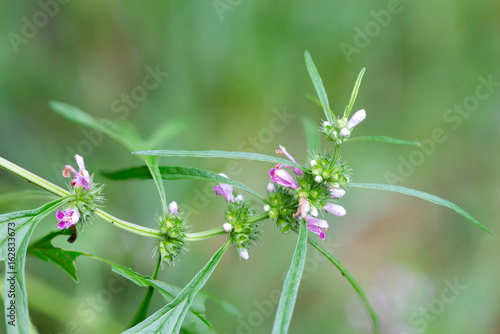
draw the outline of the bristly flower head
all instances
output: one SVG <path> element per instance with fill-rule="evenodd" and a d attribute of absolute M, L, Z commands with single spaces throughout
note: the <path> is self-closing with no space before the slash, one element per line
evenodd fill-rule
<path fill-rule="evenodd" d="M 322 125 L 321 130 L 325 135 L 327 139 L 332 141 L 339 145 L 349 138 L 354 127 L 356 126 L 366 118 L 366 110 L 362 109 L 356 112 L 348 121 L 346 117 L 341 118 L 334 124 L 330 124 L 330 122 L 323 122 Z"/>
<path fill-rule="evenodd" d="M 185 245 L 186 219 L 182 214 L 178 212 L 178 204 L 174 201 L 168 205 L 169 211 L 165 216 L 159 218 L 159 225 L 162 236 L 158 246 L 162 262 L 169 264 L 173 264 L 180 254 L 184 251 Z"/>
<path fill-rule="evenodd" d="M 69 207 L 71 208 L 63 211 L 58 211 L 56 216 L 60 221 L 57 227 L 65 226 L 62 228 L 67 228 L 81 222 L 80 227 L 90 222 L 96 218 L 95 211 L 101 207 L 104 201 L 104 197 L 101 193 L 104 186 L 93 182 L 90 173 L 86 170 L 83 158 L 80 155 L 76 154 L 75 159 L 79 167 L 78 173 L 71 165 L 66 165 L 62 173 L 63 176 L 69 178 L 73 172 L 74 176 L 70 183 L 70 191 L 72 194 L 69 198 Z M 61 218 L 64 214 L 64 223 Z M 70 210 L 74 213 L 69 214 Z M 78 219 L 76 219 L 76 215 L 78 215 Z"/>
<path fill-rule="evenodd" d="M 261 232 L 258 228 L 258 224 L 252 221 L 252 219 L 255 215 L 255 209 L 252 208 L 250 201 L 245 201 L 243 196 L 240 194 L 235 197 L 232 191 L 233 190 L 232 186 L 220 184 L 213 188 L 217 195 L 221 195 L 226 198 L 228 205 L 228 210 L 225 215 L 226 222 L 222 225 L 222 229 L 229 234 L 229 236 L 238 251 L 241 259 L 248 259 L 249 257 L 248 249 L 257 241 Z M 226 177 L 223 173 L 219 175 Z"/>

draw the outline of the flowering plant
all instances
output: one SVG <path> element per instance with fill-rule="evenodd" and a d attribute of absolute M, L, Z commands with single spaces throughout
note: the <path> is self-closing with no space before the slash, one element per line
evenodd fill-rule
<path fill-rule="evenodd" d="M 380 136 L 351 137 L 355 129 L 368 115 L 363 108 L 351 115 L 364 72 L 363 68 L 357 79 L 349 102 L 341 117 L 332 112 L 323 84 L 310 55 L 305 52 L 306 64 L 319 99 L 311 98 L 325 111 L 325 120 L 319 123 L 319 131 L 310 131 L 308 161 L 302 166 L 284 146 L 279 146 L 274 155 L 239 152 L 213 151 L 179 151 L 155 149 L 164 137 L 155 135 L 152 140 L 143 140 L 129 127 L 124 131 L 124 125 L 118 124 L 103 127 L 100 121 L 78 109 L 59 102 L 51 103 L 54 110 L 69 119 L 98 130 L 121 143 L 144 162 L 145 166 L 104 174 L 108 179 L 125 180 L 137 178 L 149 178 L 155 181 L 162 204 L 162 212 L 156 216 L 158 228 L 153 229 L 131 223 L 103 211 L 104 200 L 103 185 L 98 184 L 85 166 L 83 156 L 75 155 L 79 170 L 68 164 L 61 172 L 64 177 L 72 178 L 67 191 L 0 157 L 0 166 L 54 194 L 59 198 L 37 209 L 10 213 L 0 215 L 1 258 L 6 264 L 5 287 L 18 292 L 5 299 L 7 333 L 27 333 L 30 327 L 24 272 L 26 253 L 55 263 L 76 281 L 75 259 L 80 256 L 88 256 L 110 265 L 115 272 L 148 290 L 134 318 L 123 333 L 178 333 L 182 330 L 187 333 L 214 333 L 212 326 L 194 305 L 204 302 L 196 297 L 231 244 L 242 259 L 247 261 L 252 255 L 252 249 L 262 235 L 260 227 L 265 221 L 272 221 L 283 234 L 298 234 L 297 244 L 283 287 L 275 317 L 272 333 L 287 333 L 290 323 L 306 259 L 308 244 L 317 249 L 344 275 L 360 297 L 371 317 L 373 332 L 379 333 L 378 316 L 361 287 L 347 270 L 321 243 L 328 237 L 328 218 L 343 218 L 348 212 L 339 202 L 351 187 L 365 188 L 391 191 L 413 196 L 450 208 L 489 232 L 487 228 L 459 207 L 443 199 L 423 192 L 392 185 L 357 183 L 351 182 L 352 170 L 341 158 L 340 152 L 344 144 L 354 141 L 369 140 L 399 145 L 419 145 L 418 143 Z M 75 242 L 82 228 L 98 218 L 126 231 L 154 240 L 157 265 L 151 278 L 105 259 L 78 251 L 53 247 L 51 240 L 59 235 L 70 233 L 69 243 Z M 167 202 L 167 194 L 162 180 L 198 179 L 217 183 L 212 190 L 228 202 L 222 222 L 207 231 L 189 232 L 188 221 L 176 201 Z M 247 159 L 276 164 L 269 171 L 269 181 L 264 195 L 225 175 L 193 167 L 159 166 L 161 156 L 240 159 Z M 209 261 L 184 288 L 176 290 L 166 283 L 156 280 L 159 269 L 172 264 L 184 253 L 188 242 L 204 240 L 222 235 L 227 239 Z M 31 235 L 37 224 L 47 216 L 60 229 L 29 245 Z M 166 297 L 166 305 L 147 318 L 147 312 L 154 290 Z M 318 136 L 321 132 L 332 147 L 320 150 Z M 252 200 L 234 192 L 236 187 L 256 198 Z M 309 232 L 318 236 L 320 241 L 314 236 L 308 236 Z"/>

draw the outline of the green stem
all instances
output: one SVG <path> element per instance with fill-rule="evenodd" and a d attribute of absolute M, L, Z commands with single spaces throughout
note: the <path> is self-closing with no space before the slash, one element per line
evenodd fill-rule
<path fill-rule="evenodd" d="M 36 175 L 9 161 L 1 157 L 0 158 L 0 167 L 1 167 L 10 172 L 52 193 L 61 197 L 69 196 L 70 194 L 69 192 Z"/>
<path fill-rule="evenodd" d="M 228 234 L 228 232 L 224 231 L 222 227 L 217 227 L 219 228 L 216 228 L 204 231 L 192 233 L 186 233 L 186 239 L 184 240 L 193 241 L 198 241 L 208 239 L 217 236 L 221 235 Z"/>
<path fill-rule="evenodd" d="M 133 233 L 139 235 L 147 237 L 161 239 L 162 235 L 160 231 L 156 229 L 152 229 L 131 223 L 118 218 L 108 213 L 98 209 L 96 211 L 96 215 L 116 226 L 120 228 Z"/>
<path fill-rule="evenodd" d="M 71 193 L 34 174 L 11 162 L 1 157 L 0 158 L 0 166 L 6 170 L 54 194 L 64 198 L 72 195 Z M 118 227 L 141 236 L 160 239 L 161 235 L 159 230 L 143 227 L 117 218 L 108 213 L 98 209 L 96 215 Z"/>
<path fill-rule="evenodd" d="M 248 223 L 253 223 L 265 220 L 269 218 L 269 214 L 266 212 L 264 212 L 248 219 L 247 220 Z"/>

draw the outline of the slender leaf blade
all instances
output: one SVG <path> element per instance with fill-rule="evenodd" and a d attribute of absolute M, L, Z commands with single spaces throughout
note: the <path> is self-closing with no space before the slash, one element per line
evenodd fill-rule
<path fill-rule="evenodd" d="M 289 160 L 271 156 L 256 153 L 242 152 L 220 151 L 214 150 L 198 151 L 176 150 L 146 150 L 142 151 L 133 152 L 134 154 L 145 155 L 165 156 L 186 157 L 211 158 L 217 158 L 238 159 L 260 161 L 277 163 L 295 167 L 299 168 L 303 170 L 307 170 L 307 168 Z"/>
<path fill-rule="evenodd" d="M 363 68 L 360 72 L 356 81 L 352 92 L 351 95 L 349 103 L 346 107 L 344 114 L 345 117 L 348 118 L 351 112 L 353 106 L 357 97 L 363 76 L 365 72 L 366 68 Z"/>
<path fill-rule="evenodd" d="M 321 145 L 321 135 L 316 122 L 309 117 L 305 116 L 302 118 L 302 122 L 306 138 L 307 148 L 309 154 L 320 151 Z"/>
<path fill-rule="evenodd" d="M 243 184 L 234 180 L 221 176 L 213 172 L 201 169 L 189 167 L 171 166 L 159 166 L 159 172 L 162 178 L 166 180 L 175 180 L 192 179 L 208 181 L 233 185 L 266 202 L 266 199 L 250 188 Z M 112 180 L 146 179 L 151 179 L 151 175 L 145 165 L 141 167 L 138 167 L 126 169 L 114 172 L 110 172 L 102 173 L 104 176 Z"/>
<path fill-rule="evenodd" d="M 290 267 L 284 283 L 282 292 L 276 314 L 272 334 L 283 334 L 287 333 L 291 320 L 297 295 L 305 264 L 307 245 L 307 223 L 302 221 L 300 229 L 296 248 L 292 259 L 292 263 Z"/>
<path fill-rule="evenodd" d="M 333 264 L 334 264 L 344 277 L 346 277 L 349 282 L 355 290 L 362 301 L 366 309 L 370 316 L 372 323 L 373 333 L 376 334 L 380 333 L 380 326 L 378 314 L 372 306 L 362 288 L 356 281 L 346 268 L 342 265 L 340 261 L 337 259 L 321 245 L 317 242 L 309 238 L 309 243 L 314 247 L 321 253 Z"/>
<path fill-rule="evenodd" d="M 205 266 L 178 295 L 172 302 L 161 309 L 136 326 L 123 332 L 123 334 L 139 333 L 143 334 L 150 333 L 178 333 L 182 323 L 197 293 L 204 285 L 207 281 L 230 244 L 229 240 L 218 250 Z"/>
<path fill-rule="evenodd" d="M 331 124 L 335 124 L 334 118 L 335 118 L 330 108 L 328 98 L 321 78 L 309 52 L 305 50 L 305 60 L 307 69 L 314 86 L 314 87 L 323 107 L 324 112 L 327 119 Z"/>
<path fill-rule="evenodd" d="M 65 201 L 65 199 L 59 199 L 46 204 L 37 209 L 9 213 L 0 215 L 0 260 L 4 260 L 5 266 L 4 293 L 4 309 L 6 309 L 6 332 L 9 334 L 15 334 L 28 333 L 29 329 L 29 313 L 24 271 L 25 267 L 26 253 L 31 235 L 39 222 Z M 9 308 L 12 309 L 11 302 L 15 303 L 14 310 L 10 311 Z M 9 321 L 15 321 L 15 326 L 9 325 Z M 14 294 L 13 299 L 8 296 Z M 9 318 L 12 313 L 14 318 Z"/>
<path fill-rule="evenodd" d="M 478 220 L 473 217 L 467 212 L 456 205 L 448 201 L 434 195 L 430 194 L 420 191 L 400 186 L 392 185 L 381 184 L 361 183 L 349 183 L 349 185 L 354 187 L 381 190 L 395 192 L 403 194 L 420 198 L 435 204 L 447 207 L 458 213 L 468 219 L 487 232 L 492 236 L 492 232 L 487 228 L 481 224 Z"/>
<path fill-rule="evenodd" d="M 384 136 L 361 136 L 359 137 L 354 137 L 349 139 L 345 141 L 345 143 L 357 141 L 371 141 L 384 143 L 396 145 L 409 146 L 415 146 L 420 147 L 421 143 L 413 141 L 410 141 L 393 138 Z"/>

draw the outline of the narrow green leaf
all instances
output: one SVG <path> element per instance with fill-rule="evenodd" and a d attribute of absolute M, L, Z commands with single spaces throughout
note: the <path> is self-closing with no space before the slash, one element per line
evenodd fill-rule
<path fill-rule="evenodd" d="M 345 143 L 357 141 L 370 141 L 379 142 L 397 145 L 412 146 L 422 146 L 419 142 L 403 140 L 384 136 L 362 136 L 358 137 L 354 137 L 349 139 L 345 141 Z"/>
<path fill-rule="evenodd" d="M 212 158 L 219 158 L 238 159 L 260 161 L 278 163 L 299 168 L 303 170 L 308 170 L 305 167 L 286 159 L 255 153 L 241 152 L 219 151 L 214 150 L 200 151 L 172 150 L 147 150 L 143 151 L 133 152 L 134 154 L 143 155 L 168 156 L 185 157 Z"/>
<path fill-rule="evenodd" d="M 66 235 L 71 234 L 71 230 L 69 229 L 49 233 L 39 240 L 30 245 L 27 252 L 41 259 L 46 262 L 50 262 L 54 263 L 63 270 L 76 282 L 78 282 L 76 271 L 75 261 L 77 257 L 83 254 L 82 252 L 66 250 L 52 246 L 52 239 L 59 235 Z"/>
<path fill-rule="evenodd" d="M 5 266 L 4 295 L 4 309 L 6 313 L 6 332 L 9 334 L 20 334 L 28 333 L 29 329 L 29 316 L 27 295 L 24 272 L 25 266 L 26 253 L 31 235 L 38 223 L 66 200 L 64 199 L 59 199 L 42 206 L 37 209 L 9 213 L 0 215 L 0 260 L 4 260 Z M 15 321 L 13 325 L 9 325 L 9 321 Z M 15 306 L 11 306 L 13 302 Z"/>
<path fill-rule="evenodd" d="M 124 332 L 124 334 L 139 333 L 145 334 L 148 333 L 178 333 L 186 315 L 197 293 L 204 285 L 207 281 L 230 244 L 230 240 L 219 249 L 205 266 L 178 295 L 172 302 L 161 309 L 136 326 Z"/>
<path fill-rule="evenodd" d="M 420 191 L 412 189 L 394 185 L 379 184 L 363 183 L 349 183 L 350 186 L 361 188 L 373 189 L 382 190 L 400 193 L 420 198 L 438 205 L 444 206 L 449 208 L 460 214 L 474 223 L 482 229 L 492 235 L 491 231 L 483 225 L 477 220 L 464 210 L 458 206 L 448 201 L 433 195 Z"/>
<path fill-rule="evenodd" d="M 56 248 L 61 254 L 66 254 L 67 257 L 74 253 L 95 259 L 110 265 L 113 271 L 128 279 L 141 287 L 151 287 L 155 289 L 163 295 L 167 301 L 171 301 L 178 295 L 181 290 L 181 288 L 170 285 L 166 283 L 160 282 L 145 276 L 143 276 L 131 270 L 106 259 L 103 259 L 93 255 L 80 252 Z M 204 315 L 205 306 L 204 305 L 206 297 L 200 298 L 196 297 L 186 315 L 186 318 L 182 325 L 182 329 L 186 333 L 213 334 L 217 333 L 213 329 L 213 328 Z M 30 247 L 32 251 L 30 254 L 39 257 L 37 252 L 41 243 L 38 242 Z M 49 233 L 51 234 L 41 239 L 49 241 L 57 235 L 57 233 Z M 64 259 L 64 256 L 59 257 Z"/>
<path fill-rule="evenodd" d="M 309 52 L 305 50 L 305 58 L 306 66 L 320 101 L 323 106 L 324 113 L 327 119 L 332 125 L 336 123 L 334 120 L 336 118 L 330 108 L 328 98 L 321 78 Z"/>
<path fill-rule="evenodd" d="M 365 293 L 360 285 L 356 281 L 345 267 L 341 264 L 339 260 L 337 259 L 321 245 L 315 241 L 309 238 L 309 243 L 314 247 L 321 253 L 333 264 L 334 264 L 344 277 L 346 277 L 349 282 L 358 294 L 370 316 L 372 323 L 373 334 L 380 334 L 380 327 L 379 318 L 375 310 L 370 303 Z"/>
<path fill-rule="evenodd" d="M 302 118 L 302 122 L 306 138 L 307 148 L 309 153 L 318 152 L 321 147 L 321 135 L 318 129 L 318 124 L 313 120 L 310 117 L 304 116 Z"/>
<path fill-rule="evenodd" d="M 32 190 L 22 190 L 18 191 L 0 194 L 0 205 L 6 205 L 10 203 L 22 201 L 28 201 L 41 199 L 48 200 L 53 200 L 58 197 L 46 191 Z"/>
<path fill-rule="evenodd" d="M 298 291 L 304 268 L 307 248 L 307 223 L 302 221 L 299 233 L 297 244 L 287 276 L 284 283 L 274 322 L 272 334 L 283 334 L 288 333 L 288 329 L 290 324 Z"/>
<path fill-rule="evenodd" d="M 128 327 L 129 328 L 134 326 L 141 322 L 147 318 L 147 312 L 152 298 L 154 293 L 154 287 L 149 286 L 143 299 L 133 319 Z M 152 279 L 156 280 L 158 275 L 159 269 L 162 262 L 161 260 L 161 256 L 157 256 L 157 261 L 153 275 Z"/>
<path fill-rule="evenodd" d="M 359 89 L 363 76 L 365 72 L 366 68 L 363 68 L 360 72 L 354 86 L 350 99 L 349 103 L 346 107 L 344 114 L 344 115 L 348 119 L 351 112 L 353 106 L 357 97 Z"/>
<path fill-rule="evenodd" d="M 162 178 L 168 180 L 174 180 L 193 179 L 209 181 L 220 183 L 229 184 L 239 188 L 253 195 L 266 203 L 266 199 L 250 188 L 243 184 L 228 178 L 226 178 L 215 173 L 201 169 L 188 167 L 170 166 L 159 166 L 159 172 Z M 106 177 L 112 180 L 146 179 L 151 179 L 151 175 L 145 165 L 141 167 L 131 168 L 113 172 L 101 173 Z"/>

